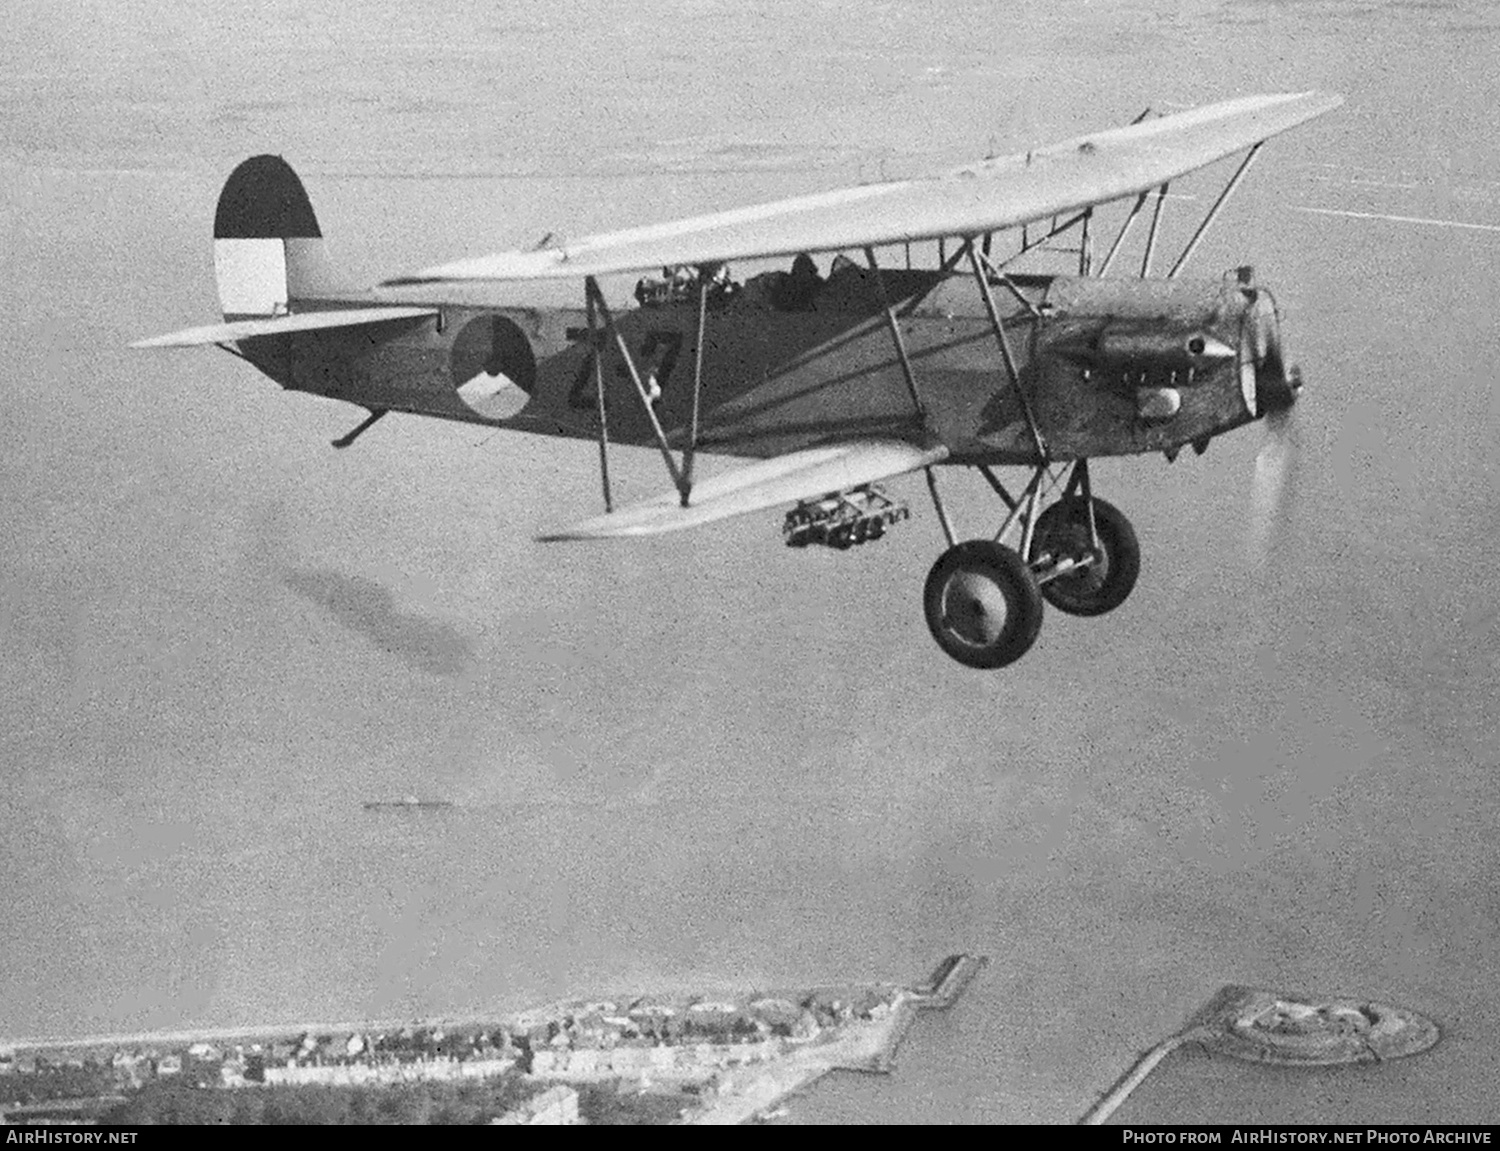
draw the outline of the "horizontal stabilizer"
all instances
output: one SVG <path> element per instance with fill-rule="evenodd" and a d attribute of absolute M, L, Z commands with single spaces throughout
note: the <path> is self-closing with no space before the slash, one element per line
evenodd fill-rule
<path fill-rule="evenodd" d="M 1327 112 L 1342 103 L 1338 96 L 1310 92 L 1241 98 L 1093 134 L 1011 156 L 983 161 L 939 176 L 860 186 L 607 234 L 531 251 L 501 253 L 437 266 L 408 277 L 386 281 L 387 286 L 465 279 L 519 280 L 593 276 L 669 266 L 714 264 L 739 259 L 783 256 L 988 233 L 1141 193 L 1243 150 Z"/>
<path fill-rule="evenodd" d="M 222 344 L 255 337 L 356 326 L 436 315 L 437 309 L 423 307 L 388 306 L 368 308 L 323 310 L 256 319 L 240 320 L 188 329 L 131 343 L 130 348 L 184 347 Z"/>
<path fill-rule="evenodd" d="M 940 446 L 926 448 L 896 439 L 867 439 L 806 449 L 743 466 L 702 481 L 693 488 L 689 506 L 684 509 L 676 490 L 539 538 L 544 541 L 595 539 L 653 535 L 681 530 L 886 479 L 941 462 L 949 451 Z"/>

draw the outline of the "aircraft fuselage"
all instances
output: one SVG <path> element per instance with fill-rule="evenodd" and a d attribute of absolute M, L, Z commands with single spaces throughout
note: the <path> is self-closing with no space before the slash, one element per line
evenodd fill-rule
<path fill-rule="evenodd" d="M 882 272 L 903 335 L 924 412 L 918 413 L 893 343 L 877 285 L 869 271 L 850 264 L 803 292 L 787 293 L 785 273 L 750 279 L 738 292 L 711 297 L 704 337 L 700 449 L 761 458 L 859 434 L 935 439 L 949 447 L 951 463 L 1034 463 L 1036 446 L 975 282 L 970 276 L 907 269 Z M 999 284 L 992 290 L 1024 391 L 1052 458 L 1059 460 L 1175 450 L 1249 422 L 1257 416 L 1256 368 L 1279 343 L 1274 302 L 1243 273 L 1218 280 L 1140 280 L 1037 276 L 1014 277 L 1022 301 Z M 610 440 L 623 444 L 654 445 L 652 426 L 619 348 L 600 326 L 592 341 L 585 309 L 442 305 L 440 315 L 353 328 L 242 340 L 245 358 L 283 386 L 365 406 L 548 434 L 594 438 L 599 433 L 594 357 L 602 357 Z M 674 447 L 687 442 L 698 320 L 695 293 L 687 298 L 615 312 L 616 323 Z M 416 289 L 362 296 L 358 302 L 425 303 Z M 351 303 L 295 300 L 294 310 Z"/>

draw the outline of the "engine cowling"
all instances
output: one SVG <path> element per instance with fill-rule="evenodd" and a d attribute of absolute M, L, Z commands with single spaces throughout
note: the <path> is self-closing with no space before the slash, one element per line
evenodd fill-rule
<path fill-rule="evenodd" d="M 1034 329 L 1032 362 L 1023 374 L 1039 425 L 1055 458 L 1102 456 L 1161 451 L 1171 455 L 1189 443 L 1201 449 L 1214 436 L 1291 405 L 1295 398 L 1299 377 L 1286 365 L 1276 304 L 1272 294 L 1255 284 L 1251 268 L 1236 268 L 1217 280 L 1057 277 L 1048 284 Z"/>

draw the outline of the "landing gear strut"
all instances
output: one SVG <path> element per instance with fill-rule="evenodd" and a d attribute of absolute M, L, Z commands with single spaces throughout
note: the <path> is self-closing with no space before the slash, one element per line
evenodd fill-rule
<path fill-rule="evenodd" d="M 991 670 L 1017 661 L 1036 642 L 1043 616 L 1043 600 L 1069 614 L 1094 617 L 1119 607 L 1132 592 L 1140 571 L 1140 548 L 1131 524 L 1116 507 L 1091 495 L 1087 459 L 1059 472 L 1039 465 L 1019 498 L 1013 498 L 987 466 L 979 469 L 1010 511 L 995 539 L 954 542 L 931 569 L 924 589 L 924 608 L 929 629 L 943 651 L 965 666 Z M 1043 510 L 1043 501 L 1067 476 L 1062 496 Z M 946 532 L 950 521 L 934 486 L 933 495 Z"/>

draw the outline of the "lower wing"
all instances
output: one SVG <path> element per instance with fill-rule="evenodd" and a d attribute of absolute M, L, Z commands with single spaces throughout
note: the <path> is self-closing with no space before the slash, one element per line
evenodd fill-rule
<path fill-rule="evenodd" d="M 894 477 L 941 462 L 950 453 L 943 446 L 923 447 L 902 440 L 869 438 L 805 449 L 740 467 L 701 482 L 693 488 L 688 507 L 682 507 L 679 493 L 673 491 L 538 538 L 545 541 L 615 538 L 661 534 L 693 527 Z"/>

